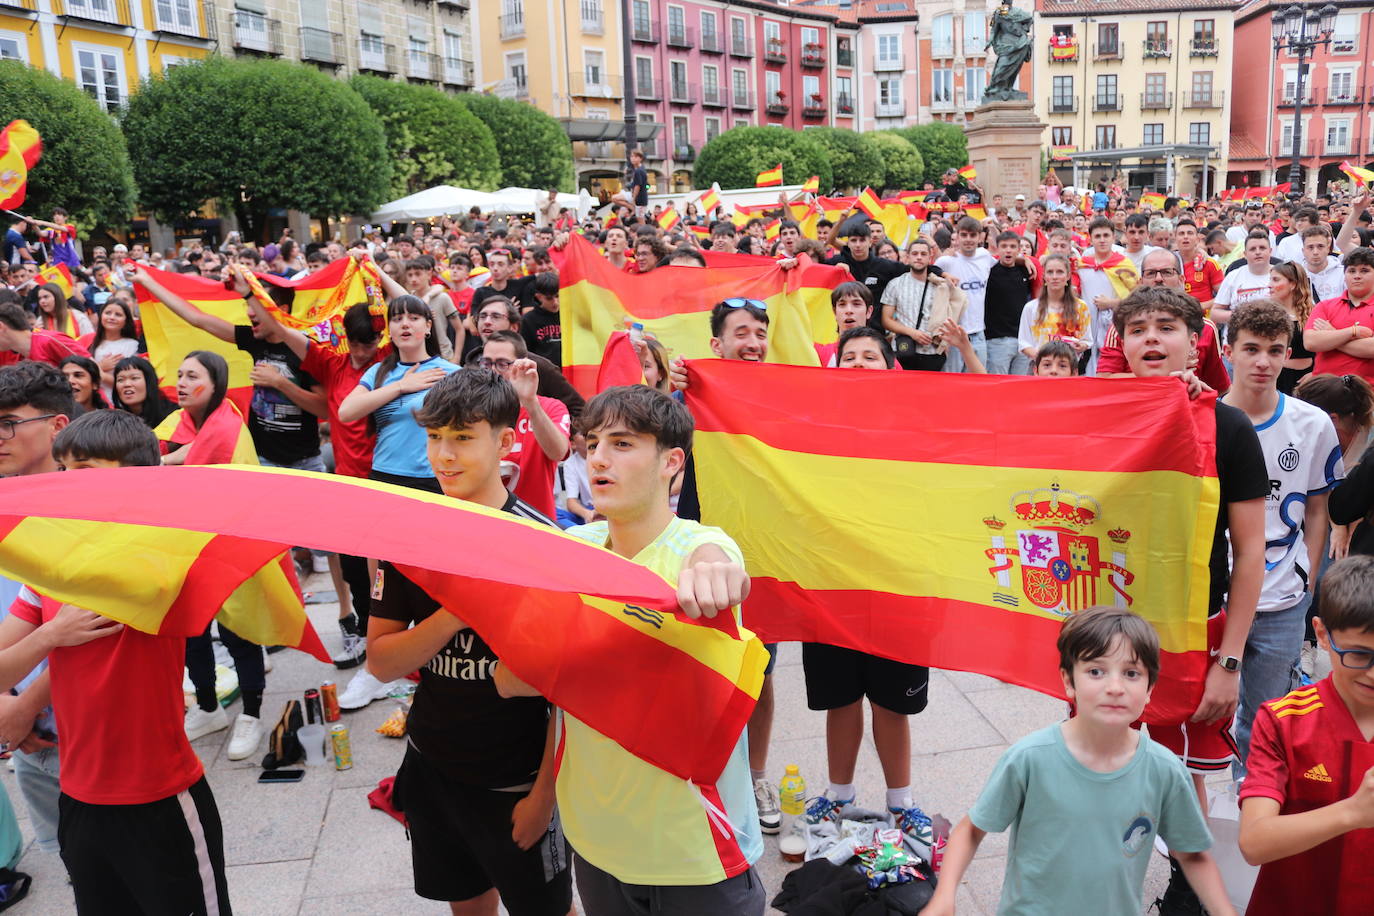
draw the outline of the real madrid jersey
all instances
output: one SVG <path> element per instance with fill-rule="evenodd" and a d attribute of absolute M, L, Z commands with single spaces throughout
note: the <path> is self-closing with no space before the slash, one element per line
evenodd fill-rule
<path fill-rule="evenodd" d="M 1303 529 L 1304 514 L 1308 497 L 1328 492 L 1344 474 L 1339 443 L 1333 423 L 1325 411 L 1298 399 L 1279 394 L 1278 405 L 1272 417 L 1255 427 L 1263 452 L 1270 480 L 1270 490 L 1266 498 L 1266 530 L 1265 573 L 1257 610 L 1263 612 L 1280 610 L 1296 604 L 1306 589 L 1310 574 Z M 1321 538 L 1325 532 L 1312 532 L 1311 536 Z"/>

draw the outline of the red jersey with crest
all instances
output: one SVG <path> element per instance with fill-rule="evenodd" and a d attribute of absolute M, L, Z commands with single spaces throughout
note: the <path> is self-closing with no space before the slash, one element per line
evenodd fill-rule
<path fill-rule="evenodd" d="M 1374 743 L 1366 740 L 1329 677 L 1264 704 L 1255 717 L 1245 779 L 1239 794 L 1241 801 L 1254 797 L 1272 798 L 1279 803 L 1281 816 L 1319 809 L 1350 797 L 1374 761 Z M 1299 854 L 1263 865 L 1246 911 L 1247 916 L 1287 916 L 1303 912 L 1331 916 L 1365 916 L 1374 904 L 1374 828 L 1349 832 Z"/>

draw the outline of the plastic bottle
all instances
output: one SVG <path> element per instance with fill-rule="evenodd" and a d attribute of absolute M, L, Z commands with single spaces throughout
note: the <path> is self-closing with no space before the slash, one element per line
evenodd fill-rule
<path fill-rule="evenodd" d="M 787 765 L 779 787 L 779 799 L 782 818 L 779 835 L 779 851 L 784 859 L 791 862 L 799 862 L 803 860 L 806 850 L 805 831 L 806 787 L 797 765 Z"/>
<path fill-rule="evenodd" d="M 644 327 L 643 323 L 635 322 L 631 324 L 629 333 L 632 342 L 636 345 L 643 345 L 645 338 Z"/>

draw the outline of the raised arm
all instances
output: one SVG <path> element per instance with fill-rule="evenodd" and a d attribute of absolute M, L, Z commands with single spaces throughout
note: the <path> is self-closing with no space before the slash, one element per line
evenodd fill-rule
<path fill-rule="evenodd" d="M 179 318 L 189 324 L 226 342 L 235 343 L 235 325 L 222 318 L 202 312 L 180 296 L 168 290 L 141 265 L 135 264 L 131 269 L 133 282 L 142 286 L 159 301 L 165 305 Z M 246 295 L 248 291 L 247 286 L 240 281 L 243 287 L 242 292 Z"/>

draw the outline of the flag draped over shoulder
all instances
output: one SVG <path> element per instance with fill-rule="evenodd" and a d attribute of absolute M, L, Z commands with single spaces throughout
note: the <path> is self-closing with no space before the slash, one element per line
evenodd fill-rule
<path fill-rule="evenodd" d="M 324 268 L 299 279 L 291 280 L 269 275 L 249 275 L 255 298 L 284 326 L 302 331 L 326 349 L 336 353 L 348 352 L 342 317 L 354 304 L 367 303 L 374 318 L 381 317 L 384 344 L 386 339 L 385 325 L 386 303 L 376 265 L 371 261 L 349 257 L 336 259 Z M 264 282 L 277 289 L 290 291 L 290 312 L 282 310 L 264 287 Z"/>
<path fill-rule="evenodd" d="M 1215 419 L 1211 396 L 1190 402 L 1176 380 L 1043 380 L 914 373 L 891 374 L 798 369 L 714 360 L 689 363 L 688 405 L 696 419 L 695 458 L 704 521 L 728 531 L 742 548 L 753 585 L 744 607 L 745 622 L 767 641 L 813 640 L 934 667 L 974 671 L 1062 697 L 1055 642 L 1064 615 L 1095 604 L 1128 606 L 1157 627 L 1163 650 L 1163 671 L 1144 719 L 1159 724 L 1180 722 L 1196 709 L 1207 670 L 1208 559 L 1221 494 L 1215 468 Z"/>
<path fill-rule="evenodd" d="M 27 121 L 20 119 L 11 122 L 0 134 L 0 209 L 12 209 L 22 205 L 26 197 L 28 173 L 42 156 L 42 143 L 38 132 Z"/>
<path fill-rule="evenodd" d="M 571 383 L 586 397 L 594 396 L 603 353 L 613 331 L 625 330 L 627 320 L 640 323 L 676 357 L 711 357 L 709 313 L 714 304 L 731 297 L 762 299 L 767 305 L 769 316 L 769 362 L 816 366 L 815 335 L 802 284 L 827 281 L 826 296 L 844 272 L 835 267 L 808 273 L 809 259 L 789 271 L 755 258 L 756 266 L 661 267 L 645 274 L 630 275 L 614 269 L 587 241 L 574 234 L 567 245 L 560 275 L 560 313 L 563 330 L 563 371 Z M 827 322 L 833 339 L 833 312 Z"/>
<path fill-rule="evenodd" d="M 461 609 L 462 616 L 513 672 L 557 705 L 651 764 L 704 785 L 716 782 L 756 703 L 768 654 L 760 642 L 726 614 L 697 623 L 677 613 L 674 589 L 652 571 L 598 547 L 499 511 L 387 484 L 308 472 L 261 468 L 184 467 L 108 469 L 0 480 L 0 571 L 60 600 L 82 604 L 145 632 L 181 633 L 207 622 L 225 591 L 291 545 L 389 560 L 446 608 Z"/>
<path fill-rule="evenodd" d="M 1080 258 L 1080 263 L 1083 268 L 1101 270 L 1105 272 L 1117 298 L 1126 298 L 1140 281 L 1139 270 L 1131 260 L 1120 252 L 1114 252 L 1099 261 L 1094 251 L 1090 250 Z"/>

